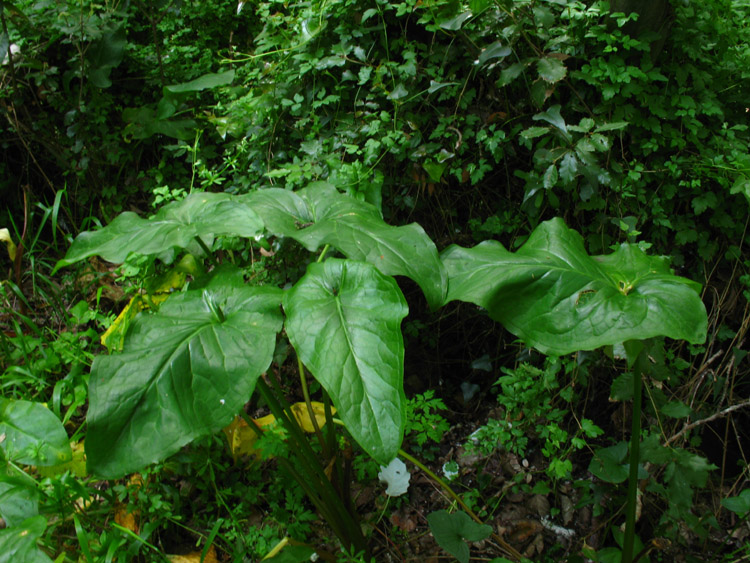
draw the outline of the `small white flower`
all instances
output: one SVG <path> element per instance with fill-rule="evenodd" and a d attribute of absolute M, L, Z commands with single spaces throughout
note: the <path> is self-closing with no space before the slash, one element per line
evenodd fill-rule
<path fill-rule="evenodd" d="M 399 496 L 406 493 L 409 486 L 410 474 L 407 470 L 405 464 L 396 457 L 388 466 L 380 466 L 381 470 L 378 474 L 379 481 L 387 483 L 386 495 L 390 496 Z"/>
<path fill-rule="evenodd" d="M 225 404 L 225 399 L 221 398 L 223 399 L 220 399 L 220 404 L 223 405 Z"/>

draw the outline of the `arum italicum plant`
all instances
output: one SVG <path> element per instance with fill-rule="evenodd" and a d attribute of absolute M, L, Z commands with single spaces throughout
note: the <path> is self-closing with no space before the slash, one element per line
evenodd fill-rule
<path fill-rule="evenodd" d="M 102 230 L 79 234 L 58 268 L 97 255 L 119 264 L 132 252 L 157 256 L 168 265 L 187 255 L 208 261 L 216 237 L 229 236 L 250 238 L 266 234 L 294 239 L 311 252 L 322 251 L 291 289 L 248 285 L 239 269 L 228 263 L 196 276 L 185 288 L 168 298 L 156 311 L 139 313 L 126 332 L 122 352 L 98 356 L 91 367 L 86 451 L 90 473 L 113 479 L 166 458 L 196 438 L 219 431 L 233 421 L 257 388 L 276 418 L 286 425 L 297 464 L 279 460 L 294 474 L 342 542 L 358 550 L 367 547 L 347 499 L 345 482 L 334 477 L 342 473 L 332 416 L 334 406 L 340 423 L 367 454 L 385 466 L 397 456 L 403 439 L 405 420 L 403 377 L 404 346 L 400 325 L 409 308 L 393 276 L 406 276 L 417 282 L 433 310 L 454 299 L 476 303 L 530 346 L 548 354 L 560 354 L 660 336 L 702 343 L 706 332 L 706 315 L 695 283 L 672 275 L 665 259 L 645 255 L 637 245 L 624 244 L 609 256 L 587 256 L 580 236 L 557 219 L 541 224 L 515 254 L 491 240 L 470 249 L 452 246 L 440 254 L 420 225 L 387 226 L 376 207 L 339 192 L 330 184 L 318 182 L 296 192 L 271 187 L 243 195 L 192 193 L 185 200 L 168 204 L 148 220 L 125 212 Z M 298 424 L 275 376 L 263 377 L 272 362 L 277 336 L 283 329 L 296 352 L 300 382 L 312 417 L 306 371 L 323 386 L 327 424 L 316 433 L 327 465 L 333 460 L 333 478 L 329 479 Z M 637 447 L 631 446 L 631 463 L 637 467 Z M 637 444 L 639 432 L 634 428 L 631 444 Z"/>

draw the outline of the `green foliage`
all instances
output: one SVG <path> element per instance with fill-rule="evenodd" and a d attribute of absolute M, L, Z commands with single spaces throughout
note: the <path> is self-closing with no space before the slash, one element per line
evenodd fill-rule
<path fill-rule="evenodd" d="M 592 257 L 586 254 L 581 237 L 558 219 L 541 224 L 514 255 L 498 243 L 490 240 L 468 250 L 454 245 L 440 255 L 448 270 L 449 282 L 448 301 L 459 299 L 472 302 L 487 309 L 489 314 L 526 342 L 543 352 L 557 355 L 619 343 L 629 339 L 641 339 L 663 335 L 699 343 L 706 339 L 706 311 L 699 297 L 697 284 L 673 275 L 664 258 L 648 256 L 635 245 L 623 244 L 613 254 Z"/>
<path fill-rule="evenodd" d="M 466 542 L 479 541 L 489 536 L 492 531 L 491 526 L 479 524 L 471 520 L 465 512 L 458 511 L 450 514 L 445 509 L 428 514 L 427 519 L 430 529 L 438 544 L 462 563 L 469 563 L 469 547 Z"/>
<path fill-rule="evenodd" d="M 603 434 L 603 430 L 587 419 L 581 419 L 579 429 L 572 435 L 563 427 L 567 410 L 559 408 L 560 401 L 573 402 L 570 394 L 559 390 L 558 375 L 561 365 L 560 359 L 548 359 L 544 371 L 524 362 L 515 369 L 501 368 L 505 375 L 499 378 L 494 385 L 498 387 L 497 400 L 504 412 L 504 419 L 492 419 L 473 433 L 466 445 L 467 454 L 476 451 L 487 457 L 498 450 L 509 451 L 521 457 L 526 456 L 530 443 L 540 443 L 542 455 L 550 461 L 546 471 L 549 477 L 556 480 L 570 478 L 572 469 L 571 455 L 586 446 L 587 441 Z"/>

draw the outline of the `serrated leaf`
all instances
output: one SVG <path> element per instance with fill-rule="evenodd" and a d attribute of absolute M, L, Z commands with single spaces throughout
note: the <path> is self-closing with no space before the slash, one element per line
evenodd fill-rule
<path fill-rule="evenodd" d="M 578 171 L 578 162 L 575 156 L 572 152 L 567 152 L 562 158 L 560 162 L 559 169 L 560 178 L 567 184 L 571 183 L 577 175 Z"/>
<path fill-rule="evenodd" d="M 699 296 L 700 284 L 672 274 L 665 258 L 646 255 L 637 245 L 623 244 L 611 255 L 589 256 L 585 251 L 582 237 L 558 218 L 540 224 L 516 253 L 510 253 L 497 241 L 486 241 L 471 249 L 451 245 L 441 256 L 449 275 L 448 301 L 457 300 L 472 302 L 488 310 L 490 316 L 528 344 L 547 354 L 561 355 L 580 350 L 588 350 L 629 340 L 663 336 L 698 343 L 705 341 L 707 326 L 706 310 Z"/>
<path fill-rule="evenodd" d="M 750 178 L 739 176 L 734 183 L 730 191 L 731 194 L 735 194 L 740 193 L 744 195 L 748 203 L 750 203 Z"/>
<path fill-rule="evenodd" d="M 505 86 L 509 84 L 519 76 L 528 65 L 525 63 L 521 62 L 519 63 L 515 63 L 502 70 L 500 77 L 497 82 L 497 85 L 500 87 Z"/>
<path fill-rule="evenodd" d="M 543 176 L 543 184 L 545 189 L 549 189 L 553 188 L 556 184 L 558 180 L 558 173 L 557 168 L 555 164 L 551 164 L 546 170 Z"/>
<path fill-rule="evenodd" d="M 42 516 L 35 516 L 22 522 L 20 526 L 0 530 L 0 563 L 52 563 L 52 560 L 37 547 L 37 542 L 43 534 L 46 528 L 46 519 Z"/>
<path fill-rule="evenodd" d="M 684 418 L 692 414 L 692 409 L 680 401 L 671 401 L 671 402 L 664 404 L 659 410 L 660 413 L 673 418 Z"/>
<path fill-rule="evenodd" d="M 88 432 L 85 447 L 90 472 L 108 478 L 117 477 L 163 459 L 197 437 L 216 432 L 226 426 L 251 395 L 258 377 L 270 366 L 275 346 L 276 334 L 282 327 L 282 317 L 279 307 L 282 291 L 276 288 L 245 286 L 241 272 L 232 268 L 220 268 L 205 287 L 186 291 L 167 300 L 157 313 L 136 317 L 122 354 L 98 357 L 93 361 L 89 391 Z"/>
<path fill-rule="evenodd" d="M 230 236 L 253 237 L 263 231 L 263 222 L 242 198 L 223 193 L 193 193 L 181 201 L 167 204 L 152 217 L 144 219 L 131 212 L 122 213 L 103 229 L 81 233 L 74 241 L 64 258 L 57 263 L 55 270 L 97 254 L 109 262 L 122 263 L 132 251 L 146 255 L 169 255 L 176 248 L 186 248 L 195 244 L 194 237 L 199 236 L 206 240 L 214 236 Z M 167 259 L 171 263 L 172 256 Z"/>
<path fill-rule="evenodd" d="M 531 139 L 539 137 L 546 134 L 550 132 L 550 128 L 548 127 L 533 126 L 526 129 L 521 132 L 521 137 L 527 139 Z"/>
<path fill-rule="evenodd" d="M 537 69 L 541 78 L 547 82 L 554 84 L 560 81 L 566 76 L 567 70 L 564 64 L 560 60 L 550 57 L 542 58 L 537 62 Z"/>
<path fill-rule="evenodd" d="M 436 308 L 443 304 L 447 285 L 446 274 L 433 242 L 419 225 L 413 224 L 395 227 L 386 224 L 375 206 L 339 192 L 328 183 L 318 182 L 296 192 L 275 188 L 255 191 L 247 196 L 247 200 L 263 219 L 270 232 L 295 239 L 312 252 L 326 244 L 333 246 L 351 259 L 366 261 L 374 265 L 383 273 L 389 275 L 404 275 L 415 281 L 422 289 L 431 307 Z"/>
<path fill-rule="evenodd" d="M 381 273 L 371 264 L 349 260 L 329 259 L 322 263 L 309 264 L 307 273 L 284 295 L 283 306 L 287 317 L 286 332 L 300 358 L 329 394 L 341 420 L 357 442 L 379 463 L 386 465 L 395 457 L 403 438 L 405 419 L 405 397 L 403 387 L 403 364 L 404 348 L 400 325 L 408 310 L 404 297 L 394 279 Z"/>
<path fill-rule="evenodd" d="M 629 122 L 622 121 L 620 122 L 616 122 L 606 123 L 602 125 L 596 127 L 595 132 L 599 133 L 609 131 L 622 129 L 628 126 Z"/>
<path fill-rule="evenodd" d="M 466 541 L 479 541 L 489 536 L 492 531 L 491 526 L 475 523 L 465 512 L 459 511 L 451 514 L 444 510 L 439 510 L 428 515 L 427 520 L 431 531 L 438 545 L 456 558 L 460 563 L 469 563 L 469 548 Z"/>
<path fill-rule="evenodd" d="M 7 459 L 17 464 L 48 466 L 71 460 L 71 451 L 67 434 L 60 420 L 51 411 L 41 404 L 22 400 L 11 400 L 0 397 L 0 448 Z"/>

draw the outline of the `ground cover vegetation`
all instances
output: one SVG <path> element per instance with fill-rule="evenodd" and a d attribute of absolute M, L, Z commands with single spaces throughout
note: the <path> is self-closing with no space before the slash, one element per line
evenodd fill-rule
<path fill-rule="evenodd" d="M 0 558 L 16 561 L 308 561 L 313 554 L 330 561 L 738 561 L 749 557 L 747 452 L 750 255 L 745 247 L 750 189 L 748 114 L 750 15 L 742 2 L 411 1 L 97 2 L 45 1 L 0 2 L 1 238 L 4 242 L 0 347 L 0 518 Z"/>

